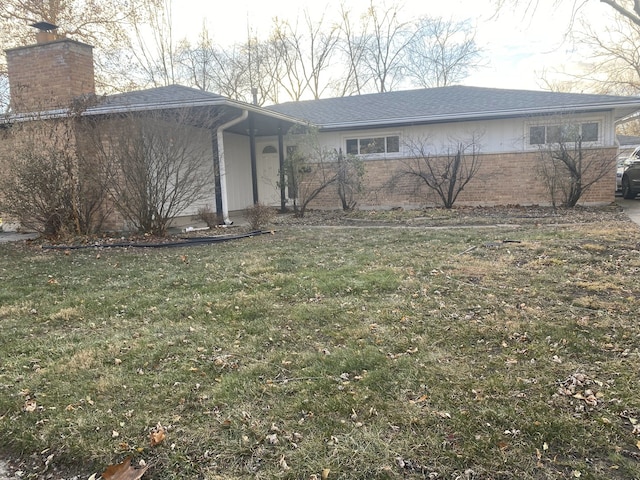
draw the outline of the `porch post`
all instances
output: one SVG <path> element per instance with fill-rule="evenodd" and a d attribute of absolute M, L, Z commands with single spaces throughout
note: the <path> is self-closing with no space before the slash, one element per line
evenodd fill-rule
<path fill-rule="evenodd" d="M 256 155 L 255 134 L 254 121 L 254 117 L 253 113 L 249 115 L 249 131 L 250 149 L 251 171 L 252 180 L 253 200 L 254 205 L 259 202 L 258 193 L 258 187 L 257 168 Z"/>
<path fill-rule="evenodd" d="M 215 200 L 215 210 L 219 221 L 221 224 L 223 220 L 222 207 L 222 195 L 221 190 L 220 167 L 220 163 L 218 147 L 218 141 L 217 136 L 215 131 L 212 131 L 212 152 L 213 158 L 214 178 L 215 186 L 214 184 Z"/>
<path fill-rule="evenodd" d="M 282 129 L 282 125 L 279 123 L 278 130 L 278 143 L 279 165 L 280 198 L 280 208 L 282 214 L 286 211 L 286 195 L 285 172 L 285 164 L 284 145 Z"/>

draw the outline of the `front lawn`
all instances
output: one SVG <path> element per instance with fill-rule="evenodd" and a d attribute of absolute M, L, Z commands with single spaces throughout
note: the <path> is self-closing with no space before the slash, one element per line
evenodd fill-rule
<path fill-rule="evenodd" d="M 616 221 L 565 226 L 535 224 L 497 228 L 458 228 L 452 229 L 283 226 L 274 234 L 223 243 L 174 249 L 93 249 L 52 251 L 15 244 L 0 244 L 0 452 L 23 461 L 24 478 L 44 477 L 53 471 L 74 472 L 84 478 L 130 456 L 134 465 L 149 465 L 143 479 L 534 479 L 640 479 L 640 286 L 640 230 L 630 222 Z"/>

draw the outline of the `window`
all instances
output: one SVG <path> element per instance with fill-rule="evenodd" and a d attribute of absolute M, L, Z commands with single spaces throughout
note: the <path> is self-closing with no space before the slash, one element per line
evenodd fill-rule
<path fill-rule="evenodd" d="M 585 123 L 581 125 L 582 141 L 593 142 L 598 141 L 598 123 L 593 122 L 591 123 Z"/>
<path fill-rule="evenodd" d="M 530 145 L 539 145 L 545 143 L 545 130 L 546 130 L 544 126 L 534 126 L 530 128 Z"/>
<path fill-rule="evenodd" d="M 584 142 L 597 142 L 599 139 L 599 124 L 596 122 L 587 122 L 589 123 L 560 125 L 534 126 L 529 126 L 529 145 L 538 145 L 568 142 L 575 142 L 579 137 Z"/>
<path fill-rule="evenodd" d="M 271 145 L 267 145 L 269 146 L 265 146 L 262 152 L 264 154 L 273 154 L 278 153 L 277 149 L 273 146 Z"/>
<path fill-rule="evenodd" d="M 369 137 L 346 139 L 346 154 L 359 155 L 393 153 L 398 153 L 400 149 L 399 135 L 393 136 Z"/>

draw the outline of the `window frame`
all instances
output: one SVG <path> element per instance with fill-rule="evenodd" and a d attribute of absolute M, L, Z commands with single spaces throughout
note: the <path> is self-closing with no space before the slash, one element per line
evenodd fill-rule
<path fill-rule="evenodd" d="M 401 156 L 401 134 L 398 132 L 373 132 L 354 135 L 343 135 L 342 144 L 345 154 L 350 154 L 365 158 L 381 158 L 391 156 Z M 369 151 L 363 150 L 368 146 L 362 143 L 363 140 L 369 141 L 369 145 L 377 145 L 379 151 Z M 352 151 L 354 146 L 357 148 L 357 152 Z M 382 145 L 376 141 L 383 140 Z M 384 147 L 384 151 L 380 150 L 380 146 Z M 389 151 L 390 147 L 396 150 Z"/>
<path fill-rule="evenodd" d="M 533 122 L 527 123 L 525 136 L 526 148 L 533 149 L 551 145 L 557 145 L 563 142 L 562 137 L 563 133 L 572 129 L 579 128 L 579 135 L 584 136 L 583 129 L 593 127 L 585 127 L 595 125 L 596 127 L 596 139 L 583 139 L 583 145 L 590 146 L 601 145 L 603 132 L 602 128 L 603 120 L 585 119 L 567 123 L 553 122 L 539 123 Z M 575 140 L 564 140 L 564 143 L 575 143 Z M 543 132 L 539 131 L 544 128 Z"/>

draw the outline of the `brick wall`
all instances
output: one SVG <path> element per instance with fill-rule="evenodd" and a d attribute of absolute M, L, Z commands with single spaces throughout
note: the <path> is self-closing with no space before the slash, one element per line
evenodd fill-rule
<path fill-rule="evenodd" d="M 85 95 L 95 94 L 93 55 L 91 46 L 75 41 L 63 38 L 49 42 L 6 50 L 12 110 L 16 112 L 31 112 L 56 107 L 69 106 L 73 98 Z"/>
<path fill-rule="evenodd" d="M 487 154 L 481 155 L 481 166 L 478 172 L 458 196 L 455 205 L 463 206 L 524 205 L 551 205 L 551 198 L 540 173 L 540 154 L 536 152 L 522 152 L 524 153 Z M 406 171 L 406 160 L 365 160 L 364 188 L 358 199 L 358 207 L 403 207 L 407 208 L 440 205 L 439 199 L 434 193 L 413 177 L 398 175 L 402 170 Z M 585 151 L 590 157 L 600 158 L 609 163 L 610 173 L 593 185 L 581 199 L 580 204 L 605 204 L 615 201 L 615 164 L 616 148 L 604 148 Z M 309 206 L 309 208 L 341 208 L 335 187 L 331 186 L 320 194 Z"/>

